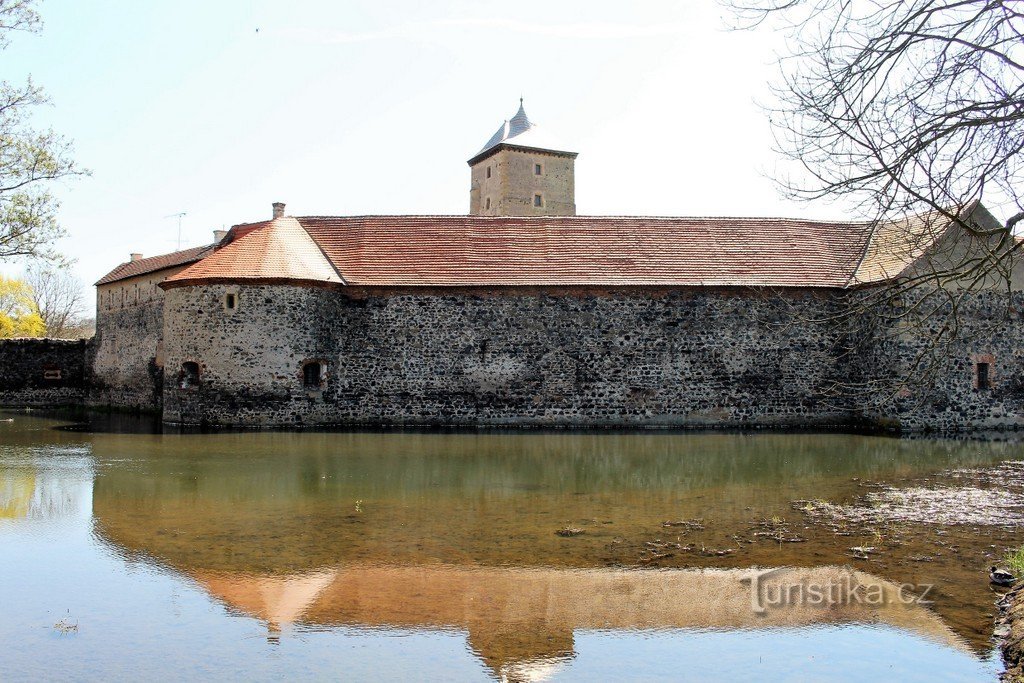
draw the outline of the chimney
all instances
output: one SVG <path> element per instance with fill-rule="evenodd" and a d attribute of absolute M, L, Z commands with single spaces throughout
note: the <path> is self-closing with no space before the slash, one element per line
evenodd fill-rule
<path fill-rule="evenodd" d="M 214 243 L 220 243 L 224 238 L 227 234 L 228 231 L 224 230 L 213 230 Z"/>
<path fill-rule="evenodd" d="M 130 256 L 130 261 L 133 262 L 137 261 L 143 258 L 143 254 L 141 253 L 131 253 Z"/>
<path fill-rule="evenodd" d="M 275 202 L 272 204 L 273 210 L 273 218 L 275 219 L 280 218 L 284 216 L 285 208 L 285 203 L 281 202 Z"/>

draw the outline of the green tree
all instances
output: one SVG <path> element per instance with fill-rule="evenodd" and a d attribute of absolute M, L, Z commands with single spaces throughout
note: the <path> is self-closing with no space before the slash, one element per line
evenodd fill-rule
<path fill-rule="evenodd" d="M 41 337 L 46 335 L 46 326 L 35 302 L 34 295 L 31 287 L 25 281 L 0 276 L 0 338 L 8 337 Z"/>
<path fill-rule="evenodd" d="M 56 261 L 60 258 L 53 245 L 64 233 L 57 219 L 58 201 L 48 189 L 53 180 L 85 174 L 71 159 L 71 143 L 51 130 L 38 131 L 29 124 L 28 117 L 33 108 L 49 102 L 44 93 L 29 77 L 22 86 L 0 80 L 0 260 L 23 257 Z M 34 0 L 0 0 L 0 50 L 8 46 L 12 32 L 38 33 L 41 29 L 41 18 L 33 8 Z"/>

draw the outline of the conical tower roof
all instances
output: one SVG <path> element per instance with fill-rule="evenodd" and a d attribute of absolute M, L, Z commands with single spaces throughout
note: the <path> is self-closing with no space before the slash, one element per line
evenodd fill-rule
<path fill-rule="evenodd" d="M 532 122 L 526 114 L 522 98 L 520 98 L 520 107 L 514 116 L 504 122 L 479 151 L 469 162 L 471 165 L 488 156 L 502 144 L 574 155 L 575 153 L 567 151 L 565 147 L 557 142 L 545 131 Z"/>

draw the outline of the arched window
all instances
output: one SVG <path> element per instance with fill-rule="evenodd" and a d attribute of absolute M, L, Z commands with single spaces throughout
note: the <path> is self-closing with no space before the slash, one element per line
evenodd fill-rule
<path fill-rule="evenodd" d="M 179 388 L 184 389 L 194 389 L 199 387 L 200 383 L 200 368 L 197 362 L 187 361 L 182 364 L 179 374 L 178 383 Z"/>

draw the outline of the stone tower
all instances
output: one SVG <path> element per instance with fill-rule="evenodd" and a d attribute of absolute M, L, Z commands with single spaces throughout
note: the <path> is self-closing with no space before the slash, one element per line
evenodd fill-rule
<path fill-rule="evenodd" d="M 527 117 L 521 99 L 519 110 L 511 120 L 505 121 L 477 154 L 467 162 L 471 168 L 470 214 L 495 216 L 576 215 L 575 198 L 574 163 L 577 153 L 565 151 L 546 137 Z"/>

